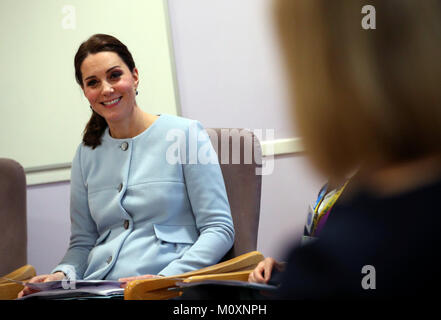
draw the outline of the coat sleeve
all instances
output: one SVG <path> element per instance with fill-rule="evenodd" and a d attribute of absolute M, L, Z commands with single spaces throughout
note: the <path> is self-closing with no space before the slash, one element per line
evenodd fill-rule
<path fill-rule="evenodd" d="M 82 148 L 81 144 L 78 148 L 72 163 L 71 178 L 70 218 L 71 220 L 71 234 L 69 247 L 64 257 L 58 266 L 54 268 L 52 272 L 61 271 L 65 273 L 69 279 L 82 279 L 87 266 L 87 262 L 89 253 L 94 246 L 98 235 L 96 225 L 91 216 L 88 204 L 88 198 L 87 187 L 84 181 L 81 166 L 81 152 Z"/>
<path fill-rule="evenodd" d="M 228 251 L 234 243 L 234 227 L 227 195 L 223 178 L 216 153 L 211 143 L 208 135 L 199 122 L 195 121 L 190 125 L 187 137 L 187 152 L 186 161 L 182 164 L 187 192 L 192 208 L 199 236 L 195 243 L 187 250 L 181 258 L 173 261 L 158 274 L 166 276 L 179 274 L 216 264 Z M 191 144 L 197 140 L 197 148 L 192 149 Z"/>

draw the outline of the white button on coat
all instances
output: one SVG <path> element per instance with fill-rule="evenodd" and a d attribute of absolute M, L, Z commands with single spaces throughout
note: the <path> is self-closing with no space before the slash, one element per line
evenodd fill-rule
<path fill-rule="evenodd" d="M 121 145 L 121 149 L 124 151 L 126 151 L 127 150 L 129 145 L 128 144 L 127 142 L 123 142 Z"/>

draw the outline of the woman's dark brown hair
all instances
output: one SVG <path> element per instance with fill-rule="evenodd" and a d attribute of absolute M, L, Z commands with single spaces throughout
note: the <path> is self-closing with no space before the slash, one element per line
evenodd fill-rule
<path fill-rule="evenodd" d="M 133 71 L 135 67 L 135 63 L 131 54 L 126 46 L 116 38 L 112 36 L 104 34 L 94 34 L 87 40 L 81 44 L 74 58 L 75 74 L 77 83 L 83 88 L 83 83 L 82 79 L 81 66 L 86 57 L 90 54 L 95 54 L 101 52 L 115 52 L 123 60 L 128 67 L 130 71 Z M 90 147 L 93 149 L 101 144 L 101 138 L 108 125 L 104 118 L 94 111 L 92 109 L 92 115 L 85 128 L 83 135 L 83 144 Z"/>

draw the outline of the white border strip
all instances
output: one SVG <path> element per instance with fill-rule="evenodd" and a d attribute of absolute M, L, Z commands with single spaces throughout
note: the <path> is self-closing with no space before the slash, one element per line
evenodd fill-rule
<path fill-rule="evenodd" d="M 65 167 L 61 169 L 54 169 L 39 171 L 40 172 L 35 171 L 26 173 L 26 178 L 27 186 L 50 183 L 66 181 L 70 181 L 70 166 L 67 168 Z"/>
<path fill-rule="evenodd" d="M 280 139 L 269 141 L 261 141 L 262 150 L 262 154 L 264 157 L 269 156 L 273 156 L 289 154 L 294 154 L 304 152 L 304 149 L 301 138 L 289 138 L 285 139 Z"/>

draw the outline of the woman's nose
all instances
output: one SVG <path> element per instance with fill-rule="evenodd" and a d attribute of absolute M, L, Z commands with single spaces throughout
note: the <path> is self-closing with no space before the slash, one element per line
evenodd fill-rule
<path fill-rule="evenodd" d="M 103 85 L 102 93 L 105 95 L 109 95 L 113 93 L 114 92 L 114 88 L 113 87 L 110 83 L 104 82 Z"/>

